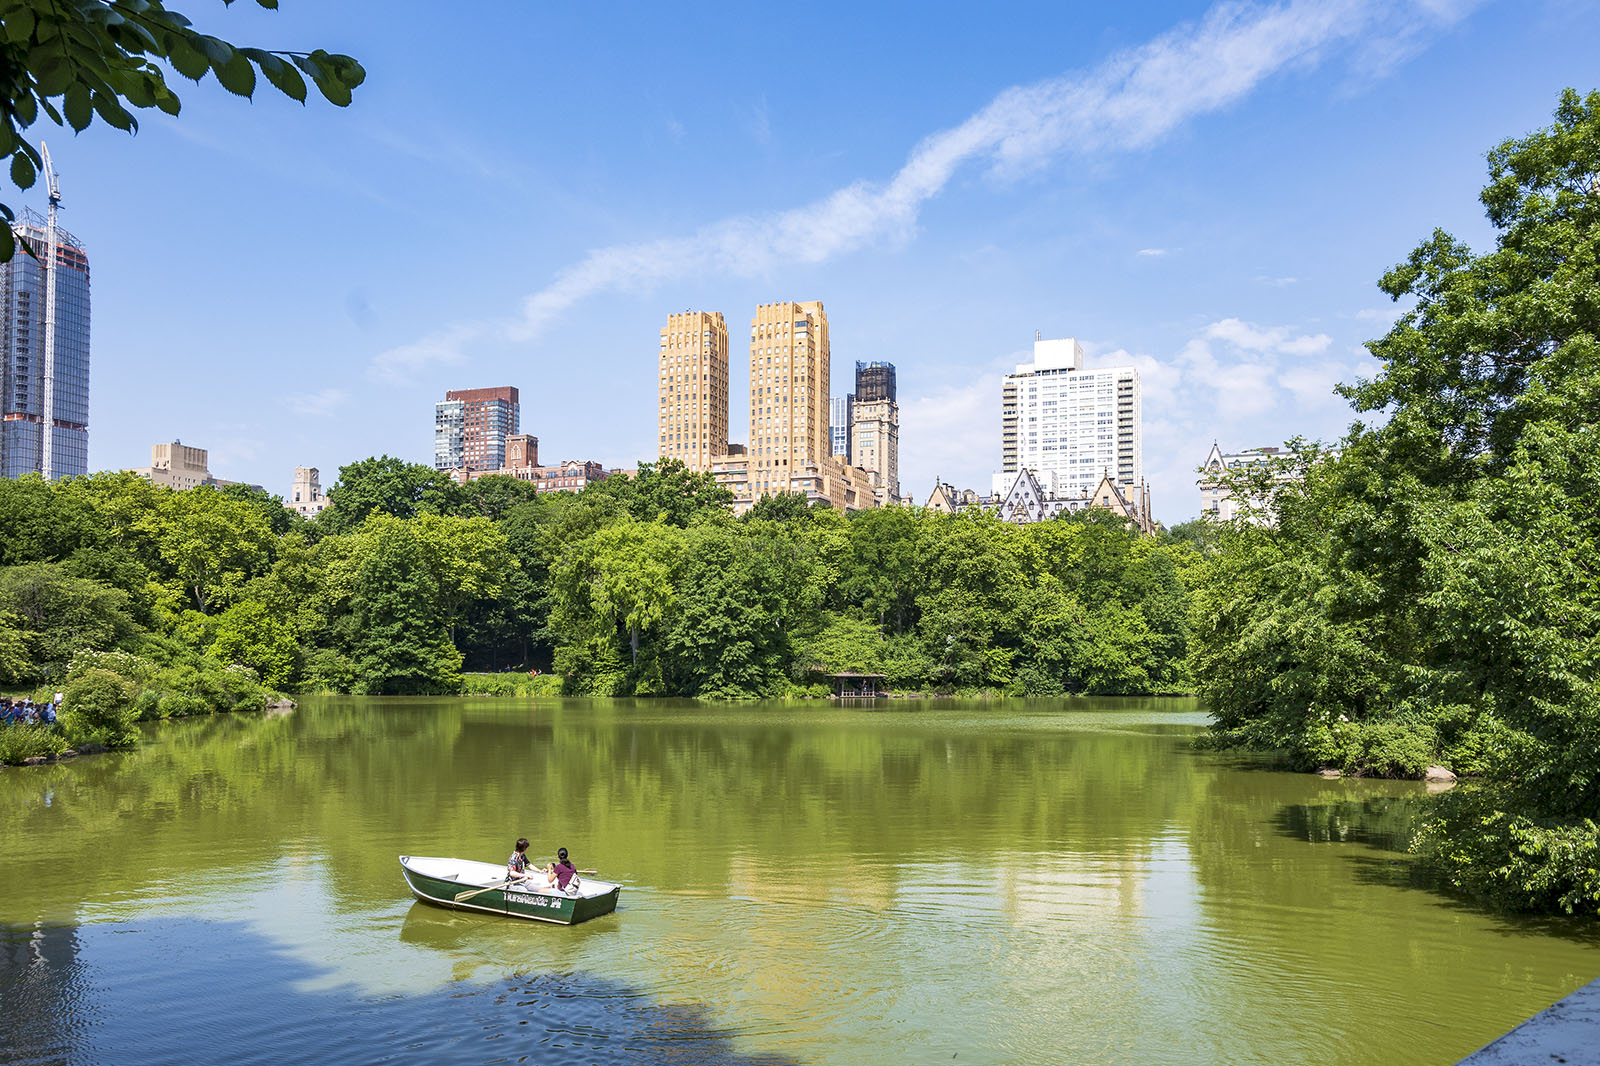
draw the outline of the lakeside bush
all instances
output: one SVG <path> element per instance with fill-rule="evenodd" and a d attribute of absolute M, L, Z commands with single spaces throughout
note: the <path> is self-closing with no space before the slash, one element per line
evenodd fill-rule
<path fill-rule="evenodd" d="M 529 675 L 525 672 L 501 672 L 497 673 L 463 673 L 462 694 L 486 696 L 552 696 L 561 694 L 561 679 L 551 674 Z"/>
<path fill-rule="evenodd" d="M 137 689 L 133 682 L 107 669 L 92 667 L 83 670 L 68 683 L 60 719 L 62 731 L 74 746 L 95 743 L 114 749 L 131 747 L 137 739 L 138 710 L 133 703 Z"/>
<path fill-rule="evenodd" d="M 69 745 L 59 729 L 39 723 L 28 723 L 0 726 L 0 764 L 15 765 L 33 757 L 54 758 L 66 751 Z"/>

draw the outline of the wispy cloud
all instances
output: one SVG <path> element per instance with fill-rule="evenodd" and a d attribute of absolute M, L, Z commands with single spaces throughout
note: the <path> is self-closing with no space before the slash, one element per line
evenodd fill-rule
<path fill-rule="evenodd" d="M 770 110 L 766 95 L 762 94 L 759 100 L 751 110 L 747 129 L 752 140 L 761 145 L 770 145 L 773 140 L 773 135 L 770 117 Z"/>
<path fill-rule="evenodd" d="M 287 397 L 288 406 L 292 413 L 309 416 L 326 416 L 345 403 L 347 396 L 344 390 L 337 388 L 327 388 L 314 393 L 297 394 Z"/>
<path fill-rule="evenodd" d="M 1007 89 L 961 124 L 926 137 L 888 181 L 858 181 L 810 203 L 768 215 L 736 217 L 709 224 L 691 235 L 597 249 L 557 274 L 551 284 L 527 297 L 515 319 L 446 331 L 376 357 L 375 375 L 395 381 L 404 367 L 448 360 L 463 344 L 486 329 L 512 341 L 527 341 L 575 303 L 603 291 L 642 289 L 677 277 L 715 273 L 757 277 L 785 263 L 821 262 L 879 241 L 909 239 L 923 205 L 942 191 L 962 166 L 985 163 L 987 175 L 1004 181 L 1029 172 L 1068 152 L 1099 155 L 1146 148 L 1185 122 L 1237 102 L 1267 78 L 1291 66 L 1313 68 L 1339 47 L 1391 56 L 1414 46 L 1432 29 L 1460 17 L 1463 7 L 1435 0 L 1294 0 L 1274 5 L 1219 4 L 1196 24 L 1186 24 L 1144 45 L 1113 56 L 1093 70 Z M 1398 50 L 1377 48 L 1385 39 L 1404 43 Z"/>
<path fill-rule="evenodd" d="M 1148 257 L 1161 257 L 1169 254 L 1169 249 L 1163 248 L 1145 248 L 1138 250 L 1137 255 Z"/>
<path fill-rule="evenodd" d="M 1386 330 L 1390 329 L 1409 308 L 1401 305 L 1389 305 L 1378 308 L 1367 308 L 1359 310 L 1355 313 L 1355 318 L 1360 321 L 1374 323 Z"/>
<path fill-rule="evenodd" d="M 1327 334 L 1303 335 L 1294 336 L 1288 326 L 1263 327 L 1234 318 L 1227 318 L 1207 326 L 1202 335 L 1207 339 L 1224 341 L 1246 351 L 1263 353 L 1274 352 L 1292 355 L 1311 355 L 1324 352 L 1333 341 Z"/>
<path fill-rule="evenodd" d="M 432 365 L 449 365 L 462 362 L 465 358 L 464 349 L 466 345 L 488 334 L 491 330 L 487 326 L 463 324 L 430 334 L 415 342 L 386 350 L 374 358 L 368 368 L 368 377 L 383 383 L 397 385 L 411 382 L 418 373 Z"/>

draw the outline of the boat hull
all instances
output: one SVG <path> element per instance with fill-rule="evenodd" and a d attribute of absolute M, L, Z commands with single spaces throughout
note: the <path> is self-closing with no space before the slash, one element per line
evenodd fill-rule
<path fill-rule="evenodd" d="M 574 897 L 555 890 L 535 890 L 522 886 L 497 885 L 482 891 L 483 881 L 464 881 L 441 870 L 441 864 L 448 861 L 400 856 L 403 875 L 413 896 L 418 900 L 454 910 L 472 911 L 568 925 L 575 924 L 613 912 L 617 907 L 621 886 L 603 882 L 583 881 L 584 893 Z M 456 896 L 476 892 L 469 898 L 458 901 Z"/>

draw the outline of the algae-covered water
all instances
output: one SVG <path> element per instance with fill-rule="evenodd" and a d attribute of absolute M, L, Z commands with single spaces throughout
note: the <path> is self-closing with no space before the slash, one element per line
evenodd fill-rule
<path fill-rule="evenodd" d="M 237 716 L 154 726 L 139 751 L 0 772 L 0 1062 L 177 1063 L 317 1061 L 807 1063 L 1452 1063 L 1600 973 L 1600 931 L 1592 924 L 1499 918 L 1444 897 L 1416 878 L 1401 848 L 1424 793 L 1416 783 L 1327 780 L 1272 771 L 1259 761 L 1192 750 L 1205 716 L 1191 700 L 881 703 L 876 708 L 535 699 L 323 699 L 280 717 Z M 395 857 L 404 853 L 502 861 L 519 834 L 541 858 L 566 845 L 579 865 L 626 884 L 617 913 L 573 928 L 444 911 L 409 899 Z"/>

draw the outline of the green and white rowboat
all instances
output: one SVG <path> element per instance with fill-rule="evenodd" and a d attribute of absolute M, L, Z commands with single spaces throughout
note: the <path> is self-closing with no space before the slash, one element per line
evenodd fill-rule
<path fill-rule="evenodd" d="M 541 885 L 536 888 L 530 882 L 508 883 L 505 866 L 453 858 L 400 856 L 399 861 L 407 884 L 416 899 L 445 907 L 571 925 L 615 911 L 622 886 L 618 884 L 579 876 L 576 893 Z"/>

